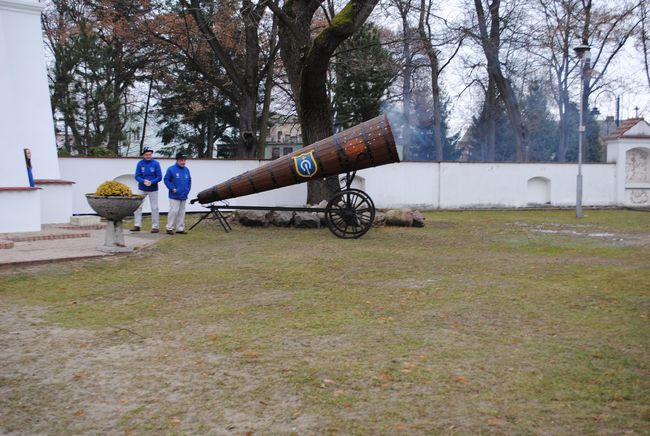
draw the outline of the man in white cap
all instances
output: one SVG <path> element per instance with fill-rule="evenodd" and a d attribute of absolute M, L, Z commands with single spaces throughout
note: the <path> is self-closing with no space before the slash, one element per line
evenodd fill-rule
<path fill-rule="evenodd" d="M 135 173 L 135 178 L 138 182 L 139 194 L 149 198 L 152 221 L 151 233 L 159 233 L 159 227 L 158 187 L 158 183 L 162 180 L 162 173 L 160 165 L 157 160 L 153 159 L 153 150 L 146 148 L 143 151 L 143 159 L 138 162 Z M 130 231 L 137 232 L 141 230 L 142 220 L 142 212 L 144 204 L 144 199 L 140 206 L 134 213 L 134 226 Z"/>
<path fill-rule="evenodd" d="M 168 168 L 164 177 L 164 182 L 169 191 L 169 209 L 166 230 L 166 234 L 174 235 L 174 227 L 176 230 L 176 234 L 186 234 L 184 221 L 185 217 L 185 205 L 191 189 L 191 177 L 189 169 L 186 166 L 186 156 L 179 152 L 176 156 L 176 163 Z"/>

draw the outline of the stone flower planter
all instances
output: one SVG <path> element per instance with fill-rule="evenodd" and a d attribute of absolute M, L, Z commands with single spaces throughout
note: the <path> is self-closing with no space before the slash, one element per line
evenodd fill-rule
<path fill-rule="evenodd" d="M 133 251 L 133 249 L 125 246 L 122 222 L 124 218 L 133 214 L 143 201 L 144 197 L 139 195 L 127 197 L 109 197 L 99 196 L 92 194 L 86 194 L 87 201 L 93 210 L 100 216 L 107 220 L 105 240 L 104 246 L 97 247 L 99 250 L 107 252 L 124 252 Z"/>

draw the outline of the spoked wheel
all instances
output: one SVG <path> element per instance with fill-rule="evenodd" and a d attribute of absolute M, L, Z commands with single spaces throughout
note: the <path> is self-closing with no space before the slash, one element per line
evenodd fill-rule
<path fill-rule="evenodd" d="M 358 238 L 364 235 L 371 227 L 375 216 L 375 208 L 372 199 L 363 191 L 356 189 L 346 189 L 338 192 L 332 196 L 328 203 L 326 210 L 327 225 L 331 232 L 338 237 L 348 239 Z"/>

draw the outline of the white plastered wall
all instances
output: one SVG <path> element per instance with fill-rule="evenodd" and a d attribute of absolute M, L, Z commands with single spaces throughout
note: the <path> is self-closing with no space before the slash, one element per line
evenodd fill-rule
<path fill-rule="evenodd" d="M 471 163 L 405 162 L 362 170 L 357 173 L 366 191 L 372 198 L 377 208 L 408 207 L 424 209 L 449 208 L 527 207 L 532 205 L 529 180 L 536 178 L 548 180 L 550 206 L 575 206 L 577 164 L 509 163 Z M 73 187 L 73 209 L 75 214 L 92 213 L 83 194 L 94 191 L 101 182 L 115 179 L 130 182 L 131 186 L 136 186 L 133 174 L 138 159 L 124 158 L 59 158 L 63 178 L 77 183 Z M 188 160 L 193 182 L 190 198 L 194 198 L 201 191 L 265 163 L 253 160 L 236 161 L 222 160 Z M 616 164 L 589 164 L 583 165 L 584 183 L 583 204 L 587 206 L 611 206 L 616 204 Z M 302 184 L 228 200 L 231 205 L 282 206 L 303 206 L 306 200 L 306 184 Z M 160 184 L 160 211 L 168 211 L 167 189 Z M 171 159 L 159 159 L 163 172 L 175 162 Z M 188 205 L 188 211 L 203 211 L 201 205 Z M 148 212 L 148 202 L 144 209 Z"/>

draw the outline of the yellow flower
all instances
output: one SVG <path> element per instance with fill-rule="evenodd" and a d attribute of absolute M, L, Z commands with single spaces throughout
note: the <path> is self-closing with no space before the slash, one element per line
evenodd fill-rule
<path fill-rule="evenodd" d="M 101 184 L 100 184 L 95 193 L 95 195 L 100 196 L 112 197 L 113 196 L 133 196 L 131 189 L 126 185 L 119 182 L 113 181 L 107 181 Z"/>

